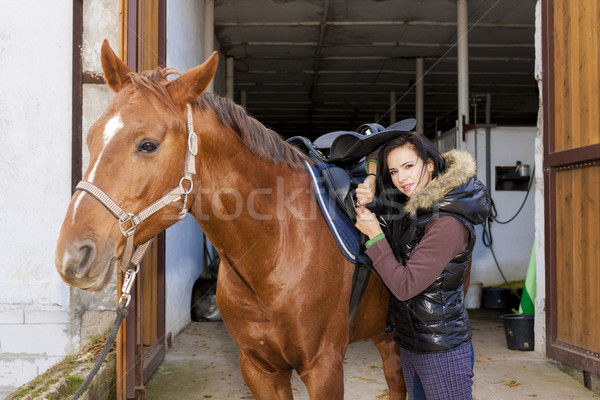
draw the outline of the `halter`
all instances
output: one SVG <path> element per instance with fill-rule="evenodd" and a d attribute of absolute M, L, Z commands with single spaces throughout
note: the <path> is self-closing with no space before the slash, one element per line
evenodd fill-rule
<path fill-rule="evenodd" d="M 120 267 L 125 273 L 121 299 L 125 301 L 127 308 L 131 297 L 130 292 L 142 259 L 152 241 L 152 238 L 138 246 L 134 253 L 134 235 L 139 224 L 166 206 L 184 196 L 182 208 L 178 216 L 179 221 L 187 215 L 187 198 L 193 187 L 192 176 L 196 173 L 195 164 L 195 159 L 198 149 L 198 138 L 193 129 L 192 110 L 191 104 L 187 104 L 187 129 L 188 137 L 184 173 L 178 186 L 150 205 L 135 214 L 126 212 L 118 205 L 104 192 L 92 183 L 85 181 L 80 181 L 75 189 L 85 191 L 101 203 L 114 217 L 118 219 L 121 232 L 126 239 L 125 249 L 121 258 Z M 184 181 L 189 181 L 189 188 L 185 190 Z M 131 263 L 135 268 L 128 268 Z"/>

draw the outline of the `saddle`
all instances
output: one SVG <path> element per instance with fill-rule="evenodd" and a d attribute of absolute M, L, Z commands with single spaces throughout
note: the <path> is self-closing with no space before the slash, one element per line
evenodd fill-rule
<path fill-rule="evenodd" d="M 366 240 L 364 235 L 358 235 L 352 221 L 356 220 L 355 188 L 366 178 L 365 157 L 393 138 L 411 131 L 416 124 L 416 119 L 405 119 L 386 128 L 376 123 L 361 125 L 356 132 L 337 131 L 324 134 L 312 142 L 307 137 L 297 136 L 289 138 L 287 142 L 297 147 L 311 159 L 319 174 L 320 182 L 317 182 L 310 164 L 309 169 L 319 204 L 326 216 L 326 220 L 343 254 L 355 264 L 349 307 L 349 323 L 351 327 L 360 302 L 368 283 L 372 266 L 371 260 L 366 256 L 364 244 Z M 330 212 L 326 211 L 327 207 L 319 197 L 333 198 L 338 210 L 342 211 L 344 216 L 335 221 Z M 374 199 L 367 207 L 378 215 L 382 207 L 376 195 Z M 346 235 L 340 234 L 345 224 Z M 321 186 L 326 193 L 321 197 Z"/>
<path fill-rule="evenodd" d="M 362 124 L 355 132 L 345 131 L 335 131 L 322 135 L 312 142 L 308 138 L 300 136 L 291 137 L 286 141 L 298 148 L 310 158 L 318 170 L 330 197 L 334 199 L 337 205 L 352 221 L 356 221 L 356 214 L 354 210 L 356 206 L 355 197 L 355 188 L 366 179 L 365 157 L 393 138 L 412 130 L 416 124 L 416 120 L 412 118 L 402 120 L 386 128 L 376 123 Z M 382 207 L 376 196 L 374 201 L 366 207 L 375 213 Z"/>

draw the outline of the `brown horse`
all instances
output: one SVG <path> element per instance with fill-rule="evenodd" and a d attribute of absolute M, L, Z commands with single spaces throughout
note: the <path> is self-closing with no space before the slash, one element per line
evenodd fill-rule
<path fill-rule="evenodd" d="M 314 399 L 343 399 L 343 360 L 349 342 L 372 340 L 380 353 L 391 399 L 405 399 L 405 388 L 400 366 L 399 349 L 385 329 L 388 292 L 377 276 L 373 273 L 350 330 L 348 307 L 354 266 L 342 255 L 317 206 L 303 155 L 246 113 L 244 109 L 226 99 L 202 93 L 213 77 L 218 62 L 216 52 L 203 64 L 190 70 L 173 80 L 167 80 L 168 70 L 157 70 L 145 75 L 133 73 L 114 53 L 105 40 L 101 54 L 105 80 L 116 95 L 102 116 L 90 129 L 87 139 L 91 164 L 83 178 L 102 190 L 123 209 L 137 212 L 156 200 L 180 182 L 188 140 L 186 129 L 186 106 L 191 103 L 198 144 L 193 185 L 185 204 L 181 200 L 155 213 L 137 227 L 135 245 L 148 240 L 176 222 L 182 205 L 192 214 L 223 260 L 218 277 L 217 302 L 227 329 L 240 348 L 239 359 L 243 378 L 256 399 L 292 399 L 291 374 L 295 369 Z M 89 290 L 100 290 L 106 285 L 125 246 L 125 241 L 116 219 L 87 192 L 77 191 L 72 198 L 58 240 L 56 252 L 56 268 L 67 284 Z"/>

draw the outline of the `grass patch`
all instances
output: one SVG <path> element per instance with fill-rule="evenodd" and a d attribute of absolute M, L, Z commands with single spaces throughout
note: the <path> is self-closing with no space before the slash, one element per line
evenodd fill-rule
<path fill-rule="evenodd" d="M 84 350 L 84 351 L 104 340 L 108 337 L 112 328 L 113 327 L 108 327 L 103 333 L 93 334 L 90 337 L 89 342 L 86 346 Z"/>
<path fill-rule="evenodd" d="M 61 400 L 70 398 L 78 389 L 81 384 L 85 380 L 79 376 L 69 375 L 64 377 L 67 383 L 67 386 L 64 391 L 62 391 L 58 396 L 52 395 L 48 396 L 48 400 Z"/>
<path fill-rule="evenodd" d="M 38 398 L 47 391 L 50 386 L 57 383 L 62 378 L 66 379 L 66 387 L 59 389 L 59 394 L 52 394 L 48 396 L 48 400 L 57 400 L 66 399 L 72 396 L 77 390 L 84 380 L 84 378 L 72 374 L 78 365 L 78 359 L 90 351 L 94 346 L 98 346 L 105 339 L 106 335 L 96 335 L 86 347 L 76 354 L 67 356 L 60 362 L 26 384 L 22 386 L 7 398 L 7 400 L 17 400 L 29 397 Z M 94 361 L 96 357 L 92 357 Z"/>
<path fill-rule="evenodd" d="M 74 376 L 70 375 L 65 377 L 68 383 L 69 388 L 69 392 L 66 394 L 69 396 L 75 393 L 84 381 L 84 379 L 78 376 Z"/>
<path fill-rule="evenodd" d="M 87 346 L 89 347 L 90 346 L 98 343 L 107 335 L 98 334 L 95 334 L 91 335 L 89 340 L 90 340 Z"/>
<path fill-rule="evenodd" d="M 49 372 L 45 372 L 32 380 L 27 384 L 21 387 L 14 393 L 6 399 L 20 399 L 30 394 L 35 397 L 39 396 L 39 391 L 38 387 L 44 384 L 45 386 L 49 385 L 45 382 L 49 379 Z"/>

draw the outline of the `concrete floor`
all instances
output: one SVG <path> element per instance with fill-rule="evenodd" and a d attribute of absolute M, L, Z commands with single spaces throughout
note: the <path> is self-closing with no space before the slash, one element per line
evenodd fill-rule
<path fill-rule="evenodd" d="M 473 398 L 477 400 L 504 399 L 508 400 L 555 399 L 561 400 L 599 398 L 600 396 L 588 390 L 577 381 L 557 368 L 557 364 L 531 351 L 526 352 L 507 349 L 502 322 L 500 318 L 501 312 L 483 309 L 470 311 L 473 329 L 473 342 L 475 350 L 475 374 L 473 388 Z M 147 400 L 196 399 L 253 399 L 252 395 L 243 382 L 239 368 L 237 347 L 221 322 L 192 322 L 173 342 L 173 346 L 168 352 L 164 362 L 148 383 Z M 344 363 L 345 389 L 345 399 L 388 399 L 380 358 L 374 346 L 369 342 L 350 344 Z M 292 383 L 295 399 L 308 399 L 307 391 L 298 376 L 294 374 Z"/>

